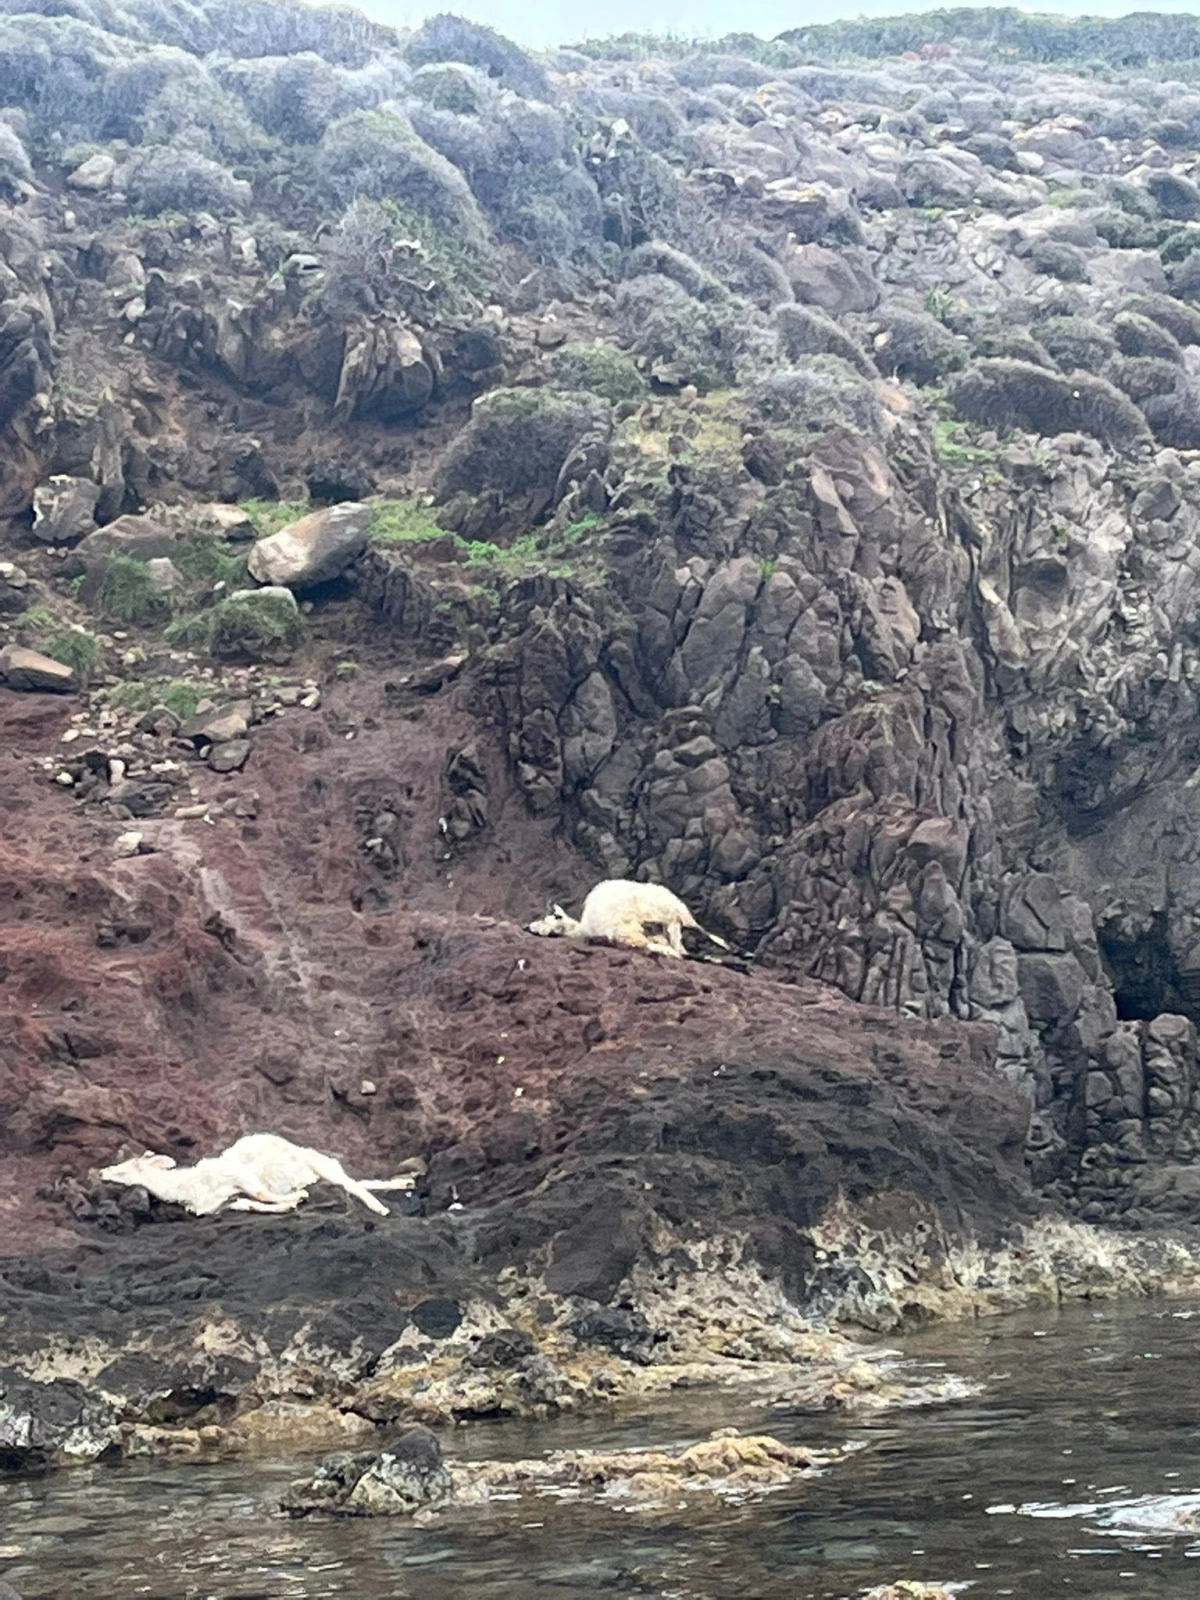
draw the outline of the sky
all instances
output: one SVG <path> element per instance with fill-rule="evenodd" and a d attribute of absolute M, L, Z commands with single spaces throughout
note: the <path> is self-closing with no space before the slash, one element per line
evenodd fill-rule
<path fill-rule="evenodd" d="M 768 38 L 792 27 L 849 17 L 898 15 L 932 8 L 897 0 L 860 0 L 848 5 L 832 0 L 643 0 L 602 0 L 586 7 L 575 0 L 447 0 L 431 5 L 408 0 L 351 0 L 375 19 L 399 26 L 414 26 L 437 11 L 453 11 L 490 25 L 526 47 L 541 48 L 630 31 L 678 34 L 687 37 L 718 37 L 733 32 L 750 32 Z M 1163 3 L 1122 4 L 1120 0 L 1093 0 L 1085 6 L 1063 4 L 1044 0 L 1023 9 L 1041 13 L 1119 16 L 1135 11 L 1190 13 L 1197 9 L 1196 0 L 1167 0 Z"/>

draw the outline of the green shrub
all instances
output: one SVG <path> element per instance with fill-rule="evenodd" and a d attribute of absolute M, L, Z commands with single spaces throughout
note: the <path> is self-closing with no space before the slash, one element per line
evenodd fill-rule
<path fill-rule="evenodd" d="M 1147 398 L 1142 409 L 1157 441 L 1172 448 L 1192 450 L 1200 447 L 1200 394 L 1188 383 L 1181 381 L 1173 391 L 1153 395 Z"/>
<path fill-rule="evenodd" d="M 995 359 L 981 361 L 967 370 L 955 383 L 949 398 L 961 418 L 998 431 L 1016 428 L 1050 437 L 1067 431 L 1092 434 L 1115 449 L 1127 449 L 1146 438 L 1146 420 L 1126 396 L 1106 380 L 1078 371 L 1068 378 L 1025 362 Z"/>
<path fill-rule="evenodd" d="M 44 636 L 38 643 L 38 649 L 48 657 L 70 667 L 74 672 L 81 686 L 86 687 L 99 668 L 103 659 L 103 648 L 94 634 L 80 628 L 58 628 Z"/>
<path fill-rule="evenodd" d="M 1166 294 L 1144 293 L 1130 297 L 1120 308 L 1121 311 L 1145 316 L 1167 330 L 1182 345 L 1200 344 L 1200 311 Z"/>
<path fill-rule="evenodd" d="M 776 309 L 773 320 L 781 345 L 789 360 L 794 361 L 804 356 L 824 354 L 840 357 L 865 377 L 875 377 L 875 369 L 858 342 L 841 328 L 828 314 L 816 307 L 785 303 Z"/>
<path fill-rule="evenodd" d="M 1117 344 L 1122 354 L 1129 357 L 1148 357 L 1182 364 L 1183 356 L 1180 344 L 1168 330 L 1144 315 L 1124 310 L 1114 319 L 1113 330 Z"/>
<path fill-rule="evenodd" d="M 873 436 L 880 432 L 883 414 L 873 388 L 847 363 L 833 355 L 821 355 L 808 358 L 794 367 L 770 374 L 751 386 L 749 396 L 759 418 L 790 430 L 802 438 L 840 427 Z"/>
<path fill-rule="evenodd" d="M 399 201 L 429 219 L 434 226 L 455 237 L 482 244 L 487 230 L 475 199 L 461 171 L 419 137 L 407 117 L 395 108 L 356 111 L 330 125 L 316 150 L 315 170 L 328 196 L 346 206 L 356 199 Z"/>
<path fill-rule="evenodd" d="M 722 284 L 687 254 L 669 245 L 658 241 L 649 241 L 634 248 L 624 260 L 623 277 L 630 279 L 656 274 L 674 282 L 694 300 L 722 302 L 728 294 Z"/>
<path fill-rule="evenodd" d="M 442 62 L 460 62 L 476 68 L 526 99 L 549 102 L 554 96 L 544 70 L 518 46 L 491 28 L 458 15 L 443 13 L 426 19 L 404 45 L 404 57 L 415 67 Z"/>
<path fill-rule="evenodd" d="M 1162 215 L 1171 220 L 1189 221 L 1200 218 L 1200 187 L 1190 180 L 1166 168 L 1149 170 L 1143 179 L 1146 189 L 1157 204 Z"/>
<path fill-rule="evenodd" d="M 475 400 L 470 421 L 457 435 L 443 459 L 438 478 L 438 497 L 444 499 L 457 490 L 475 494 L 491 489 L 506 495 L 551 493 L 571 446 L 585 433 L 608 424 L 609 410 L 607 403 L 592 395 L 541 389 L 518 388 L 493 390 Z"/>
<path fill-rule="evenodd" d="M 156 585 L 145 561 L 122 555 L 113 555 L 108 558 L 94 604 L 97 614 L 108 621 L 140 626 L 146 626 L 169 617 L 171 608 L 169 599 Z"/>
<path fill-rule="evenodd" d="M 137 713 L 143 713 L 161 706 L 170 711 L 182 721 L 187 721 L 194 713 L 204 691 L 197 685 L 183 680 L 133 679 L 116 684 L 108 694 L 108 701 L 111 706 Z"/>
<path fill-rule="evenodd" d="M 555 354 L 551 363 L 556 383 L 564 389 L 585 391 L 597 395 L 613 404 L 642 398 L 648 394 L 648 387 L 633 358 L 625 352 L 609 344 L 570 343 L 561 347 Z"/>
<path fill-rule="evenodd" d="M 1029 246 L 1026 258 L 1036 272 L 1067 282 L 1081 282 L 1087 279 L 1087 259 L 1082 250 L 1068 243 L 1041 237 Z"/>
<path fill-rule="evenodd" d="M 219 163 L 188 149 L 154 148 L 133 157 L 121 182 L 134 209 L 148 216 L 168 212 L 181 212 L 189 215 L 199 211 L 208 211 L 220 216 L 244 210 L 251 200 L 251 185 L 236 178 Z"/>
<path fill-rule="evenodd" d="M 1161 229 L 1153 222 L 1115 206 L 1108 206 L 1089 213 L 1089 219 L 1095 227 L 1098 234 L 1110 247 L 1120 249 L 1143 249 L 1157 247 Z"/>
<path fill-rule="evenodd" d="M 885 314 L 883 319 L 888 341 L 874 350 L 875 362 L 881 371 L 923 385 L 939 382 L 966 363 L 966 344 L 930 314 L 897 311 Z"/>
<path fill-rule="evenodd" d="M 1167 235 L 1158 246 L 1160 256 L 1165 264 L 1176 264 L 1187 260 L 1195 251 L 1200 250 L 1200 229 L 1187 229 L 1173 232 Z"/>
<path fill-rule="evenodd" d="M 304 625 L 297 603 L 289 591 L 275 588 L 237 591 L 194 616 L 174 623 L 165 631 L 168 642 L 200 647 L 215 658 L 236 662 L 286 661 L 304 639 Z"/>
<path fill-rule="evenodd" d="M 247 582 L 247 556 L 215 539 L 195 539 L 182 543 L 172 559 L 181 574 L 191 583 L 213 585 L 219 582 L 230 588 L 243 587 Z M 285 526 L 297 516 L 293 508 L 285 508 L 291 513 L 278 526 Z"/>
<path fill-rule="evenodd" d="M 239 509 L 243 511 L 253 524 L 259 538 L 266 537 L 282 529 L 306 514 L 311 508 L 304 503 L 276 501 L 260 499 L 250 499 L 239 503 Z"/>
<path fill-rule="evenodd" d="M 372 541 L 382 543 L 416 543 L 433 541 L 447 536 L 447 531 L 438 523 L 436 509 L 423 504 L 415 498 L 401 499 L 381 498 L 372 502 L 374 514 L 371 529 Z"/>
<path fill-rule="evenodd" d="M 1036 325 L 1035 335 L 1061 372 L 1068 373 L 1082 371 L 1099 373 L 1117 352 L 1116 343 L 1108 332 L 1085 318 L 1074 316 L 1057 316 L 1048 318 Z"/>
<path fill-rule="evenodd" d="M 616 318 L 626 344 L 647 363 L 652 377 L 670 385 L 694 384 L 703 392 L 735 383 L 741 361 L 755 345 L 754 312 L 731 296 L 720 304 L 694 300 L 671 279 L 653 273 L 621 283 L 616 296 Z"/>
<path fill-rule="evenodd" d="M 973 342 L 973 354 L 982 357 L 1015 359 L 1050 368 L 1055 364 L 1050 354 L 1029 329 L 1018 327 L 990 327 L 977 333 Z"/>
<path fill-rule="evenodd" d="M 1140 407 L 1152 396 L 1171 393 L 1179 387 L 1182 375 L 1178 362 L 1150 357 L 1132 357 L 1118 356 L 1109 366 L 1108 373 L 1109 379 Z"/>

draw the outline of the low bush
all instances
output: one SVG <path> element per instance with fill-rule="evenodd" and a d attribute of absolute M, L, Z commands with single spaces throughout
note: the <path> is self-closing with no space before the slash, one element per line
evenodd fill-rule
<path fill-rule="evenodd" d="M 438 477 L 438 496 L 442 499 L 459 490 L 475 494 L 491 489 L 505 495 L 550 493 L 572 445 L 585 433 L 607 425 L 611 410 L 606 402 L 592 395 L 543 389 L 496 389 L 475 400 L 469 422 L 456 436 L 444 458 Z"/>
<path fill-rule="evenodd" d="M 108 558 L 94 601 L 94 609 L 99 616 L 108 621 L 143 626 L 168 619 L 171 609 L 169 600 L 155 583 L 146 562 L 126 556 L 114 555 Z"/>
<path fill-rule="evenodd" d="M 556 352 L 552 360 L 552 368 L 557 385 L 564 389 L 585 391 L 597 395 L 613 404 L 641 398 L 648 394 L 648 387 L 633 358 L 625 352 L 609 344 L 569 343 Z"/>
<path fill-rule="evenodd" d="M 71 668 L 82 687 L 86 687 L 98 671 L 103 660 L 103 648 L 99 640 L 93 633 L 81 628 L 60 627 L 46 633 L 37 641 L 37 647 L 43 654 Z"/>
<path fill-rule="evenodd" d="M 1165 168 L 1149 170 L 1143 179 L 1143 183 L 1164 217 L 1173 220 L 1187 221 L 1200 219 L 1200 187 L 1190 180 Z"/>
<path fill-rule="evenodd" d="M 1116 206 L 1106 206 L 1088 214 L 1097 233 L 1110 247 L 1120 249 L 1142 249 L 1155 248 L 1158 244 L 1161 230 L 1157 224 L 1141 216 L 1133 214 Z"/>
<path fill-rule="evenodd" d="M 964 367 L 967 355 L 966 342 L 955 336 L 939 321 L 927 313 L 897 311 L 886 313 L 883 319 L 886 343 L 875 345 L 874 358 L 880 371 L 923 385 L 941 382 L 946 376 Z"/>
<path fill-rule="evenodd" d="M 949 395 L 959 417 L 995 430 L 1020 429 L 1049 436 L 1067 432 L 1087 432 L 1117 450 L 1129 449 L 1146 438 L 1146 421 L 1129 399 L 1107 380 L 1079 371 L 1068 378 L 1025 362 L 995 359 L 979 361 L 956 380 Z"/>
<path fill-rule="evenodd" d="M 882 411 L 874 390 L 850 364 L 833 355 L 819 355 L 762 378 L 751 386 L 749 396 L 757 418 L 803 435 L 815 435 L 838 427 L 877 436 L 882 426 Z"/>
<path fill-rule="evenodd" d="M 337 112 L 343 89 L 337 70 L 317 54 L 306 52 L 295 55 L 264 57 L 231 61 L 219 69 L 220 82 L 238 94 L 252 117 L 265 131 L 289 144 L 316 144 Z"/>
<path fill-rule="evenodd" d="M 164 633 L 169 643 L 198 647 L 220 660 L 243 663 L 266 661 L 282 662 L 290 658 L 304 638 L 304 623 L 294 596 L 287 590 L 265 588 L 237 591 L 195 615 L 171 624 Z"/>
<path fill-rule="evenodd" d="M 1178 449 L 1200 449 L 1200 394 L 1193 385 L 1185 382 L 1177 385 L 1172 391 L 1150 395 L 1143 404 L 1143 413 L 1157 441 L 1161 444 Z"/>
<path fill-rule="evenodd" d="M 29 156 L 19 135 L 6 121 L 0 121 L 0 188 L 11 196 L 19 185 L 31 181 L 32 169 Z"/>
<path fill-rule="evenodd" d="M 699 301 L 724 301 L 727 292 L 722 284 L 689 256 L 669 245 L 658 241 L 649 241 L 635 247 L 626 257 L 623 264 L 623 277 L 627 280 L 645 276 L 658 275 L 674 282 L 691 297 Z"/>
<path fill-rule="evenodd" d="M 1108 332 L 1086 318 L 1074 316 L 1055 316 L 1038 323 L 1032 331 L 1060 371 L 1067 373 L 1081 371 L 1100 373 L 1117 352 L 1116 342 Z"/>
<path fill-rule="evenodd" d="M 805 356 L 825 354 L 836 356 L 845 361 L 863 376 L 874 377 L 876 369 L 856 340 L 842 329 L 833 318 L 819 308 L 788 303 L 776 309 L 773 320 L 782 349 L 790 361 Z"/>
<path fill-rule="evenodd" d="M 331 124 L 316 150 L 315 171 L 327 195 L 347 206 L 356 199 L 400 201 L 450 236 L 481 244 L 487 229 L 465 178 L 455 166 L 418 136 L 407 117 L 396 107 L 356 112 Z"/>
<path fill-rule="evenodd" d="M 133 156 L 122 177 L 122 186 L 128 195 L 133 208 L 146 216 L 178 211 L 188 216 L 203 210 L 222 216 L 245 210 L 251 199 L 251 185 L 236 178 L 217 162 L 187 149 L 164 148 L 151 149 Z"/>
<path fill-rule="evenodd" d="M 1164 328 L 1182 345 L 1200 344 L 1200 311 L 1166 294 L 1144 293 L 1128 298 L 1118 310 L 1143 316 Z"/>
<path fill-rule="evenodd" d="M 1183 359 L 1182 347 L 1168 330 L 1144 315 L 1134 312 L 1126 311 L 1117 315 L 1113 324 L 1113 331 L 1118 347 L 1123 355 L 1130 357 L 1150 357 L 1169 362 L 1181 363 Z"/>
<path fill-rule="evenodd" d="M 693 299 L 671 279 L 653 274 L 627 281 L 619 287 L 616 299 L 616 320 L 627 346 L 644 360 L 651 375 L 666 385 L 695 384 L 702 392 L 735 383 L 741 361 L 765 331 L 754 328 L 752 312 L 732 296 L 720 305 Z"/>
<path fill-rule="evenodd" d="M 543 69 L 518 46 L 489 27 L 452 14 L 439 14 L 425 21 L 404 45 L 404 56 L 412 66 L 419 67 L 428 63 L 459 62 L 475 67 L 526 99 L 549 101 L 553 96 L 549 81 Z"/>
<path fill-rule="evenodd" d="M 973 354 L 980 357 L 1014 359 L 1052 368 L 1055 364 L 1049 352 L 1030 330 L 1020 327 L 987 327 L 976 333 L 972 343 Z"/>
<path fill-rule="evenodd" d="M 1182 372 L 1177 362 L 1145 356 L 1131 357 L 1119 356 L 1110 363 L 1107 374 L 1111 381 L 1135 403 L 1140 406 L 1152 396 L 1172 393 L 1181 384 Z"/>
<path fill-rule="evenodd" d="M 1034 240 L 1027 250 L 1026 259 L 1036 272 L 1067 282 L 1082 282 L 1087 280 L 1087 258 L 1082 250 L 1071 244 L 1046 238 Z"/>

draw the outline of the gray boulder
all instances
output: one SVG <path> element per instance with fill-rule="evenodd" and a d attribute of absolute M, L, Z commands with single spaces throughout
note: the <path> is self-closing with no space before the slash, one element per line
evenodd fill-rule
<path fill-rule="evenodd" d="M 4 681 L 9 689 L 20 691 L 70 693 L 75 692 L 79 685 L 75 674 L 71 668 L 34 650 L 11 644 L 0 652 L 0 680 Z"/>
<path fill-rule="evenodd" d="M 177 551 L 178 531 L 152 515 L 125 515 L 87 535 L 78 547 L 78 553 L 89 566 L 101 565 L 110 557 L 119 555 L 142 561 L 170 556 Z"/>
<path fill-rule="evenodd" d="M 373 514 L 370 507 L 362 503 L 347 502 L 311 513 L 274 534 L 257 541 L 248 558 L 249 571 L 256 580 L 265 585 L 304 589 L 337 578 L 366 547 Z"/>

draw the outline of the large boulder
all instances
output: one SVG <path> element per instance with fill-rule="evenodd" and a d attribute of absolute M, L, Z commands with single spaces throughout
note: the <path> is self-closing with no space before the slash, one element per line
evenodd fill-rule
<path fill-rule="evenodd" d="M 264 585 L 304 589 L 337 578 L 366 547 L 373 514 L 370 507 L 360 503 L 348 502 L 311 513 L 274 534 L 258 540 L 249 554 L 248 565 L 251 576 Z"/>
<path fill-rule="evenodd" d="M 178 544 L 178 530 L 153 515 L 124 515 L 87 535 L 78 546 L 78 554 L 89 567 L 105 564 L 109 557 L 120 556 L 143 561 L 175 554 Z"/>
<path fill-rule="evenodd" d="M 34 650 L 16 645 L 10 645 L 0 652 L 0 679 L 12 690 L 70 693 L 78 689 L 77 676 L 70 667 Z"/>

